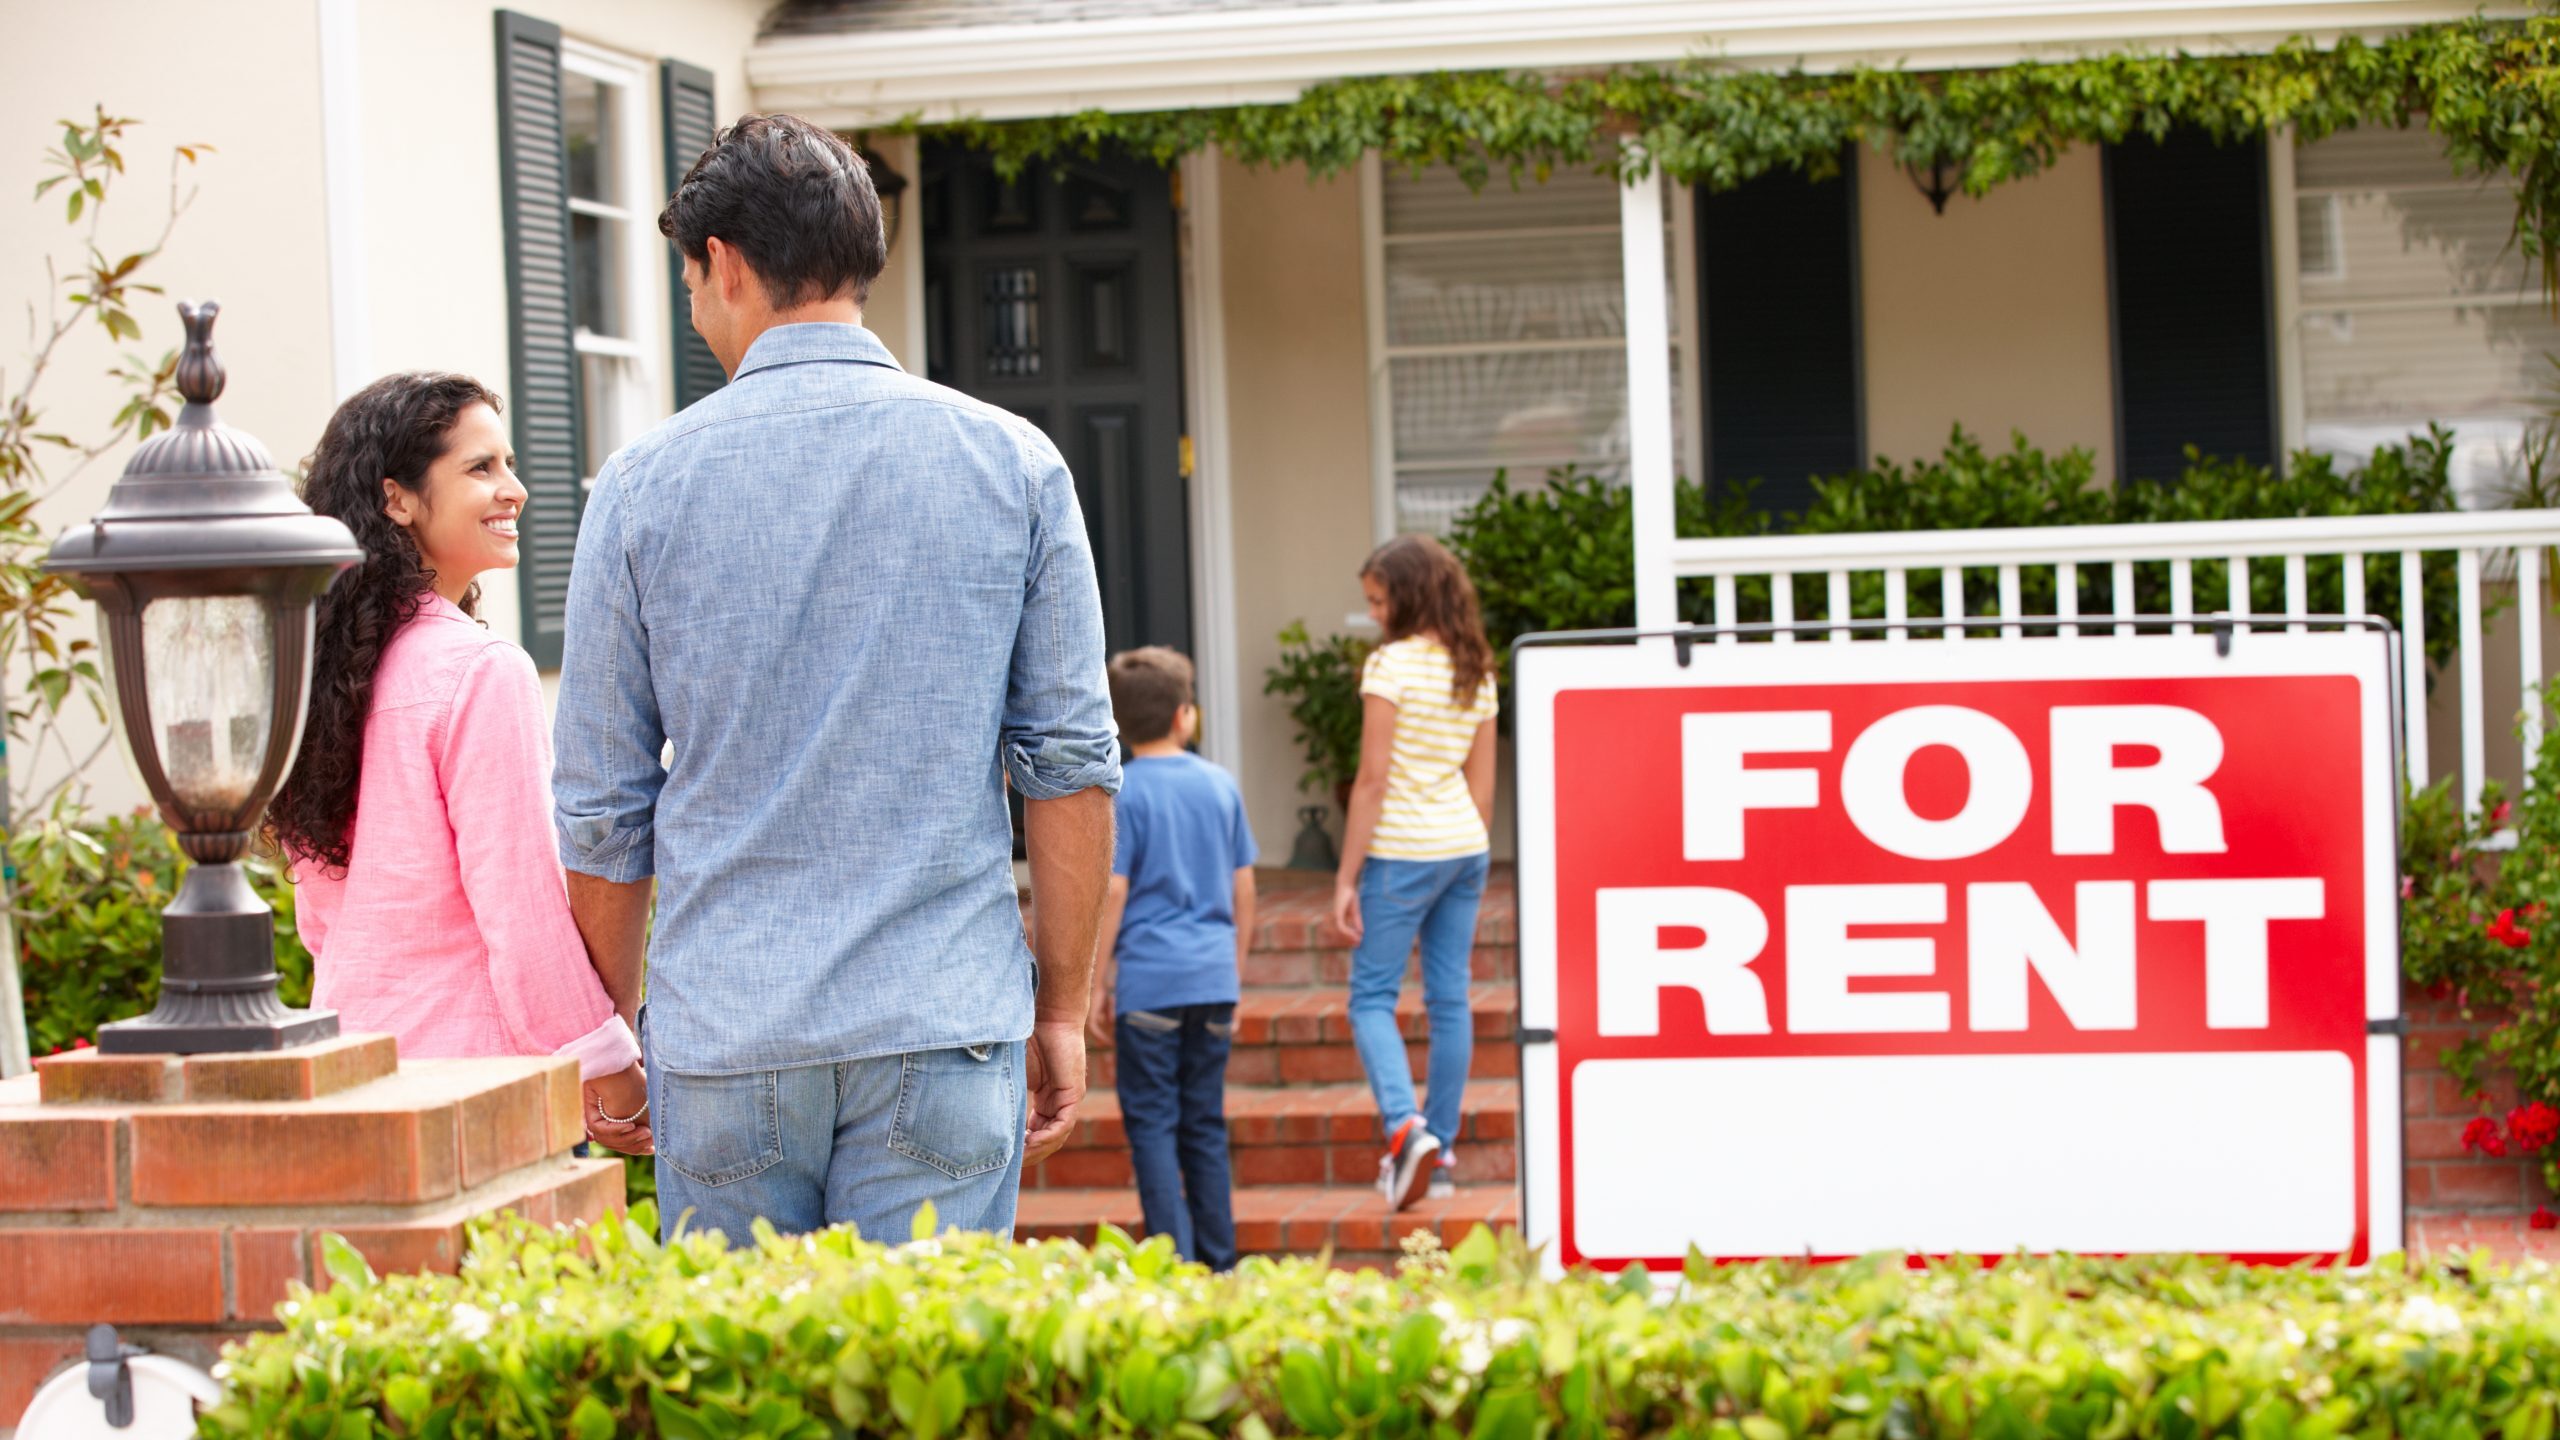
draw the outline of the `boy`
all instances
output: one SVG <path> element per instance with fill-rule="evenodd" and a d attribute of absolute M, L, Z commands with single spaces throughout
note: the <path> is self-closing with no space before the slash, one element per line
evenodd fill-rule
<path fill-rule="evenodd" d="M 1255 848 L 1237 785 L 1227 773 L 1185 749 L 1198 726 L 1191 662 L 1169 647 L 1146 647 L 1114 656 L 1107 671 L 1114 716 L 1129 754 L 1116 804 L 1116 853 L 1100 927 L 1089 1034 L 1117 1049 L 1117 1086 L 1147 1231 L 1172 1237 L 1181 1256 L 1224 1272 L 1236 1263 L 1223 1087 L 1242 959 L 1253 926 Z"/>

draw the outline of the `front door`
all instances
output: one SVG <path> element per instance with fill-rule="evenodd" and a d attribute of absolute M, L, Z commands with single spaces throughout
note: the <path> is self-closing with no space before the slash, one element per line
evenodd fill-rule
<path fill-rule="evenodd" d="M 1182 459 L 1182 392 L 1175 221 L 1169 172 L 1137 160 L 1035 162 L 1007 181 L 982 153 L 944 142 L 925 147 L 921 190 L 930 378 L 1022 416 L 1049 434 L 1074 475 L 1098 570 L 1108 644 L 1113 651 L 1152 643 L 1190 650 L 1188 525 Z"/>

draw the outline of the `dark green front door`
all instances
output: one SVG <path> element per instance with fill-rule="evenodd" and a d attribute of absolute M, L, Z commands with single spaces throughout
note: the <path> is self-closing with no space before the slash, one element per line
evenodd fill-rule
<path fill-rule="evenodd" d="M 1125 159 L 1034 164 L 1013 180 L 1002 179 L 986 156 L 954 145 L 926 146 L 921 198 L 930 378 L 1030 419 L 1056 443 L 1074 474 L 1097 564 L 1110 649 L 1161 643 L 1189 651 L 1191 638 L 1187 507 L 1181 455 L 1183 424 L 1177 252 L 1171 176 L 1152 164 Z"/>

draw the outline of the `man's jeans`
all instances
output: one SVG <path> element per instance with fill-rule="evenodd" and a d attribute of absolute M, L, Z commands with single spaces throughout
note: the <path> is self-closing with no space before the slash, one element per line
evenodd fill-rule
<path fill-rule="evenodd" d="M 864 1237 L 896 1244 L 907 1240 L 920 1205 L 932 1203 L 939 1227 L 1010 1235 L 1018 1197 L 1026 1106 L 1024 1046 L 1011 1042 L 729 1075 L 679 1075 L 651 1066 L 648 1076 L 662 1235 L 671 1235 L 687 1210 L 689 1231 L 718 1230 L 734 1244 L 749 1243 L 752 1221 L 760 1215 L 783 1233 L 807 1232 L 851 1220 Z"/>
<path fill-rule="evenodd" d="M 1148 1234 L 1171 1236 L 1180 1256 L 1224 1272 L 1236 1264 L 1228 1138 L 1224 1112 L 1224 1080 L 1232 1038 L 1233 1004 L 1201 1004 L 1119 1014 L 1116 1021 L 1116 1086 Z"/>
<path fill-rule="evenodd" d="M 1349 1010 L 1354 1041 L 1384 1126 L 1392 1127 L 1418 1111 L 1409 1061 L 1395 1011 L 1408 958 L 1419 935 L 1423 992 L 1428 1020 L 1428 1107 L 1419 1109 L 1430 1132 L 1447 1148 L 1455 1144 L 1472 1053 L 1471 958 L 1478 910 L 1490 858 L 1480 853 L 1448 860 L 1414 861 L 1374 857 L 1365 860 L 1358 885 L 1363 933 L 1352 959 Z"/>

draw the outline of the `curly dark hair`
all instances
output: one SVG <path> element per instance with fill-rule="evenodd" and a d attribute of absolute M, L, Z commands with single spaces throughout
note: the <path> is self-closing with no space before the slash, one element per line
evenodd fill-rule
<path fill-rule="evenodd" d="M 377 670 L 389 641 L 423 607 L 435 580 L 410 533 L 386 514 L 382 485 L 384 477 L 422 495 L 429 468 L 442 456 L 457 419 L 474 403 L 502 409 L 501 396 L 471 377 L 438 371 L 389 375 L 358 392 L 337 409 L 305 465 L 304 498 L 315 513 L 345 522 L 364 552 L 363 563 L 336 583 L 318 602 L 308 721 L 295 765 L 268 809 L 263 826 L 267 838 L 289 857 L 307 858 L 342 872 L 349 862 L 363 757 L 363 742 Z M 476 613 L 477 583 L 460 600 L 465 613 Z"/>
<path fill-rule="evenodd" d="M 1420 634 L 1436 640 L 1450 653 L 1453 680 L 1453 702 L 1462 707 L 1472 701 L 1483 679 L 1494 667 L 1493 653 L 1482 624 L 1477 593 L 1462 563 L 1438 541 L 1426 535 L 1402 535 L 1379 546 L 1362 565 L 1359 576 L 1378 580 L 1388 596 L 1384 640 L 1390 642 Z"/>

